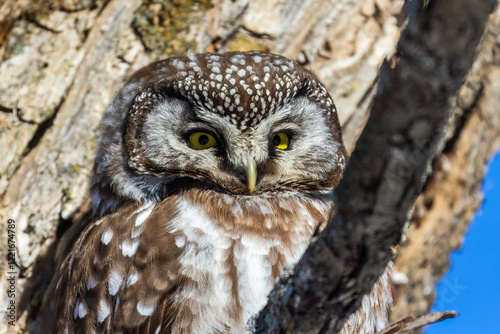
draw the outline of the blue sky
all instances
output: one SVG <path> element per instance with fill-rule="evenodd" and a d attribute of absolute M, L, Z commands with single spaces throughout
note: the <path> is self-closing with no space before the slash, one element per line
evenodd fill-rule
<path fill-rule="evenodd" d="M 451 267 L 449 271 L 437 286 L 437 298 L 432 311 L 455 310 L 460 313 L 459 317 L 436 324 L 430 325 L 423 333 L 428 334 L 439 334 L 450 333 L 457 334 L 484 333 L 491 334 L 500 333 L 500 324 L 498 318 L 500 295 L 500 152 L 490 161 L 483 185 L 483 190 L 485 197 L 482 207 L 477 213 L 465 238 L 462 248 L 451 255 Z"/>

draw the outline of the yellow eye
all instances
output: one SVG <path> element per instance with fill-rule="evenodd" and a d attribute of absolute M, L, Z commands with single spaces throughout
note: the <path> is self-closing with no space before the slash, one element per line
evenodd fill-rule
<path fill-rule="evenodd" d="M 213 147 L 217 145 L 217 141 L 216 140 L 213 136 L 207 133 L 203 132 L 193 132 L 189 137 L 189 141 L 192 148 L 200 150 L 203 149 L 207 149 Z"/>
<path fill-rule="evenodd" d="M 284 150 L 288 148 L 290 139 L 288 135 L 286 133 L 282 132 L 275 134 L 272 140 L 274 146 L 279 149 L 282 150 Z"/>

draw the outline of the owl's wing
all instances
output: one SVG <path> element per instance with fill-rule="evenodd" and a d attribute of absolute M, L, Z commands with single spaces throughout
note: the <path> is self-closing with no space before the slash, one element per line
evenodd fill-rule
<path fill-rule="evenodd" d="M 63 261 L 58 272 L 54 278 L 45 303 L 46 307 L 57 317 L 57 332 L 76 333 L 103 333 L 154 332 L 162 324 L 168 327 L 171 295 L 180 284 L 178 259 L 181 249 L 175 245 L 175 236 L 168 231 L 168 224 L 176 215 L 175 201 L 165 200 L 158 204 L 127 204 L 115 212 L 90 223 L 76 239 L 69 253 Z"/>

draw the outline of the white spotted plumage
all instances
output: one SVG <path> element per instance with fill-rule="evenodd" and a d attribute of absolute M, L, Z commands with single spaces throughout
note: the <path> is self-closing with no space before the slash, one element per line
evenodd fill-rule
<path fill-rule="evenodd" d="M 113 232 L 111 230 L 107 230 L 102 234 L 101 238 L 101 242 L 105 245 L 109 244 L 113 236 Z"/>
<path fill-rule="evenodd" d="M 122 273 L 116 269 L 112 269 L 109 276 L 108 281 L 108 286 L 109 294 L 112 296 L 116 295 L 124 278 Z"/>
<path fill-rule="evenodd" d="M 56 274 L 44 302 L 54 306 L 45 320 L 45 332 L 111 333 L 246 333 L 248 320 L 264 306 L 268 294 L 285 265 L 297 262 L 314 234 L 323 228 L 333 207 L 330 193 L 339 181 L 346 162 L 346 155 L 335 107 L 325 87 L 308 71 L 293 61 L 277 55 L 255 51 L 246 53 L 189 55 L 156 62 L 137 72 L 118 94 L 103 116 L 100 133 L 100 142 L 93 173 L 90 211 L 64 235 Z M 379 328 L 387 314 L 370 315 L 374 297 L 370 297 L 351 324 L 363 318 L 369 326 Z M 381 278 L 380 289 L 387 289 L 388 283 Z M 380 304 L 383 310 L 389 302 L 384 299 Z"/>
<path fill-rule="evenodd" d="M 102 323 L 109 315 L 111 311 L 109 306 L 106 301 L 102 300 L 99 301 L 98 312 L 98 317 L 97 319 L 99 323 Z"/>

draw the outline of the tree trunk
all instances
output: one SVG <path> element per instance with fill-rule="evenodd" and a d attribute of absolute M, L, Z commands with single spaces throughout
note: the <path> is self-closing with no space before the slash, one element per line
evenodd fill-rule
<path fill-rule="evenodd" d="M 406 234 L 407 240 L 397 252 L 395 263 L 398 271 L 404 274 L 397 287 L 397 300 L 392 313 L 392 320 L 400 319 L 410 313 L 420 315 L 428 312 L 435 298 L 434 286 L 449 268 L 449 254 L 460 246 L 469 224 L 482 201 L 481 185 L 486 165 L 492 154 L 500 150 L 500 115 L 498 107 L 500 103 L 500 46 L 498 42 L 500 34 L 500 10 L 498 6 L 487 23 L 483 39 L 478 49 L 477 57 L 456 99 L 452 100 L 452 114 L 448 125 L 443 149 L 433 162 L 432 171 L 421 194 L 416 201 L 410 226 Z"/>
<path fill-rule="evenodd" d="M 51 260 L 59 237 L 68 227 L 88 196 L 89 175 L 95 154 L 96 131 L 103 112 L 125 80 L 136 70 L 154 60 L 185 53 L 189 49 L 199 52 L 217 52 L 258 49 L 282 54 L 309 67 L 327 87 L 336 103 L 343 128 L 346 147 L 352 151 L 370 113 L 370 104 L 377 89 L 379 67 L 386 58 L 390 67 L 407 65 L 397 64 L 396 47 L 406 15 L 402 0 L 302 1 L 264 0 L 123 1 L 75 0 L 6 0 L 0 6 L 0 167 L 0 252 L 0 267 L 3 273 L 11 272 L 7 256 L 15 253 L 15 300 L 16 320 L 13 327 L 5 321 L 0 322 L 0 332 L 18 333 L 36 314 L 53 269 Z M 407 315 L 427 313 L 433 300 L 433 286 L 447 268 L 449 251 L 459 246 L 461 238 L 480 200 L 480 186 L 486 161 L 500 145 L 500 116 L 495 110 L 500 98 L 500 54 L 496 41 L 500 35 L 500 15 L 497 11 L 490 21 L 476 61 L 456 101 L 451 91 L 444 92 L 441 110 L 454 106 L 451 119 L 447 124 L 446 140 L 432 166 L 432 173 L 414 206 L 413 223 L 407 233 L 408 241 L 397 250 L 396 270 L 407 275 L 409 282 L 397 281 L 398 297 L 393 316 L 396 320 Z M 446 10 L 465 20 L 462 32 L 463 41 L 471 41 L 481 35 L 486 15 L 492 8 L 492 1 L 478 1 L 472 12 L 463 1 L 443 1 L 430 1 L 431 10 L 436 2 L 446 18 Z M 447 48 L 435 43 L 440 40 L 421 32 L 428 40 L 428 53 L 455 60 L 448 69 L 454 81 L 470 66 L 470 45 L 453 40 L 456 46 Z M 410 122 L 401 132 L 410 140 L 428 139 L 429 131 L 440 126 L 430 115 L 425 120 Z M 418 94 L 404 95 L 397 86 L 392 86 L 395 97 L 406 98 L 409 105 L 420 105 Z M 9 301 L 7 281 L 1 280 L 0 300 Z M 14 231 L 15 251 L 10 251 L 8 229 Z M 456 31 L 443 24 L 440 33 L 453 35 Z M 381 86 L 390 84 L 386 76 L 381 77 Z M 422 6 L 418 1 L 412 1 L 409 6 Z M 382 165 L 381 174 L 390 167 Z"/>

